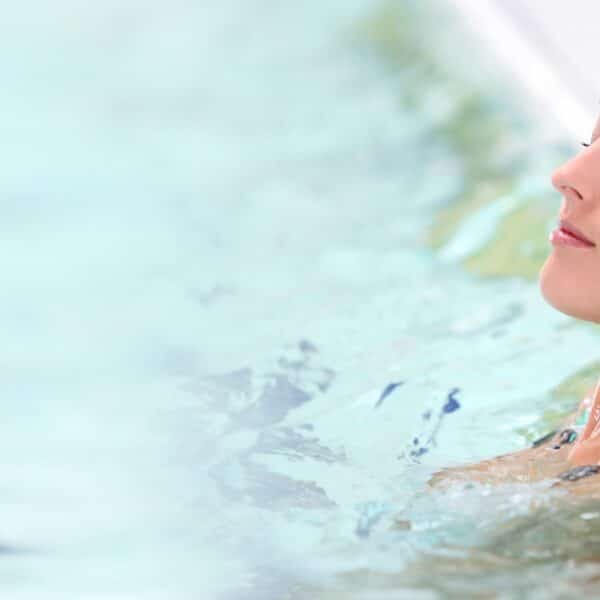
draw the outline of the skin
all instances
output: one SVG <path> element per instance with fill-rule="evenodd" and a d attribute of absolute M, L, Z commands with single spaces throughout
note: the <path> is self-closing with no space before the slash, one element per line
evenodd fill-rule
<path fill-rule="evenodd" d="M 477 481 L 483 483 L 514 483 L 534 482 L 556 477 L 575 466 L 595 464 L 599 461 L 589 460 L 589 452 L 598 453 L 596 445 L 589 446 L 584 433 L 576 443 L 561 445 L 558 450 L 560 431 L 573 423 L 579 411 L 576 411 L 563 422 L 556 435 L 542 445 L 531 447 L 515 452 L 509 453 L 474 464 L 444 469 L 434 474 L 427 484 L 433 487 L 442 487 L 459 482 Z M 600 497 L 600 476 L 590 476 L 574 482 L 557 481 L 554 486 L 567 488 L 571 493 Z M 591 395 L 594 389 L 590 389 L 587 395 Z M 600 401 L 600 392 L 597 399 Z"/>
<path fill-rule="evenodd" d="M 585 236 L 597 245 L 592 248 L 576 248 L 565 246 L 553 246 L 539 274 L 539 284 L 542 295 L 547 302 L 559 311 L 582 320 L 600 323 L 600 278 L 598 274 L 600 270 L 600 143 L 595 143 L 600 135 L 600 118 L 592 134 L 591 144 L 555 170 L 551 179 L 553 186 L 564 196 L 558 216 L 571 222 L 583 232 Z"/>
<path fill-rule="evenodd" d="M 551 251 L 539 273 L 539 288 L 544 299 L 554 308 L 577 319 L 600 323 L 600 140 L 600 116 L 593 129 L 590 145 L 557 168 L 551 176 L 552 184 L 563 196 L 558 218 L 570 221 L 596 246 L 583 248 L 551 244 Z M 586 395 L 592 399 L 592 409 L 585 428 L 574 443 L 555 448 L 558 443 L 558 434 L 542 445 L 507 454 L 472 465 L 443 470 L 435 474 L 429 482 L 430 486 L 442 486 L 449 482 L 475 480 L 484 482 L 535 481 L 554 477 L 576 466 L 600 464 L 600 388 L 595 398 L 593 387 Z M 555 485 L 565 487 L 573 494 L 600 497 L 600 473 L 572 482 L 557 481 Z M 576 411 L 565 422 L 561 428 L 569 427 L 575 420 Z"/>

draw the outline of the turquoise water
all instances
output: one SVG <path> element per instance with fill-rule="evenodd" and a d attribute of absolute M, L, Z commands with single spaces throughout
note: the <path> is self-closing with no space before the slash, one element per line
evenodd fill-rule
<path fill-rule="evenodd" d="M 110 2 L 94 8 L 62 0 L 46 7 L 14 6 L 2 29 L 4 170 L 1 181 L 4 344 L 2 356 L 3 404 L 0 591 L 8 598 L 431 598 L 496 589 L 517 598 L 526 580 L 533 597 L 566 594 L 566 586 L 598 573 L 591 562 L 568 562 L 583 528 L 595 524 L 578 506 L 532 513 L 526 498 L 549 493 L 547 484 L 470 488 L 429 494 L 424 482 L 440 468 L 526 447 L 549 405 L 563 408 L 552 392 L 596 357 L 597 334 L 547 307 L 526 265 L 510 260 L 499 269 L 493 239 L 501 223 L 536 197 L 549 207 L 539 218 L 541 238 L 559 204 L 550 191 L 549 170 L 565 154 L 565 147 L 536 148 L 537 127 L 519 115 L 519 101 L 483 49 L 475 56 L 460 29 L 447 26 L 435 36 L 438 6 L 406 1 L 385 5 L 368 0 L 295 3 L 225 1 L 214 7 L 186 2 Z M 471 183 L 484 179 L 503 191 L 468 205 L 454 229 L 431 244 L 428 237 L 443 211 L 475 197 Z M 538 256 L 527 238 L 519 242 L 524 256 Z M 460 89 L 473 101 L 459 103 Z"/>

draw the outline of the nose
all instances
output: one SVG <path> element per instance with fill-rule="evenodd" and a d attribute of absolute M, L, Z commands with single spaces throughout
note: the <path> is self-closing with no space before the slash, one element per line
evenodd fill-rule
<path fill-rule="evenodd" d="M 582 154 L 574 157 L 563 164 L 554 171 L 551 177 L 552 185 L 562 194 L 566 197 L 575 200 L 582 200 L 590 197 L 587 191 L 589 184 L 589 175 L 590 165 L 588 165 L 584 155 Z M 600 179 L 597 183 L 600 183 Z"/>
<path fill-rule="evenodd" d="M 577 185 L 575 179 L 572 175 L 571 171 L 567 168 L 568 164 L 563 165 L 557 169 L 552 174 L 552 184 L 562 195 L 579 200 L 583 200 L 583 195 L 581 191 L 581 184 Z"/>

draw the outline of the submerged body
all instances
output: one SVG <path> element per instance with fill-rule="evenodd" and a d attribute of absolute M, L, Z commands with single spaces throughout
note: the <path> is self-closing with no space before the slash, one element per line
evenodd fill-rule
<path fill-rule="evenodd" d="M 565 486 L 572 492 L 600 498 L 600 425 L 600 378 L 597 385 L 588 392 L 576 410 L 566 419 L 561 428 L 534 442 L 533 446 L 519 451 L 506 454 L 471 465 L 444 469 L 434 474 L 429 483 L 432 487 L 460 482 L 475 481 L 486 483 L 532 482 L 556 478 L 555 486 Z"/>

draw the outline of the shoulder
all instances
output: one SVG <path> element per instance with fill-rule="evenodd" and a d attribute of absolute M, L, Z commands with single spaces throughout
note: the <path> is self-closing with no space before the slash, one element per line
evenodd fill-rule
<path fill-rule="evenodd" d="M 561 432 L 566 429 L 574 429 L 579 436 L 587 421 L 596 389 L 598 384 L 589 389 L 579 403 L 558 428 L 547 433 L 533 442 L 532 446 L 513 452 L 479 462 L 456 467 L 446 468 L 434 473 L 428 483 L 429 487 L 437 487 L 459 482 L 475 481 L 485 483 L 507 483 L 512 481 L 531 482 L 556 477 L 573 466 L 567 459 L 572 448 L 572 437 L 566 441 L 561 439 Z"/>

